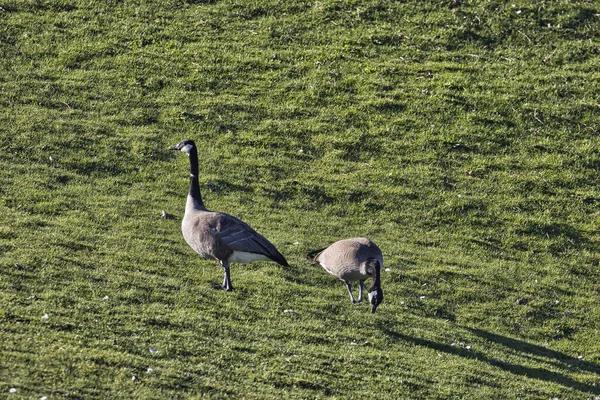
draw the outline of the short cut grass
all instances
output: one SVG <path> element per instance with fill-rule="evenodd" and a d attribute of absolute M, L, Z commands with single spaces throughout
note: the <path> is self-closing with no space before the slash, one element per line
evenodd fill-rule
<path fill-rule="evenodd" d="M 0 0 L 0 397 L 89 399 L 240 398 L 467 398 L 593 398 L 600 395 L 600 299 L 600 151 L 598 139 L 600 78 L 599 7 L 592 1 L 394 1 L 390 0 L 244 1 L 231 0 L 183 1 Z M 207 283 L 223 276 L 219 266 L 194 254 L 181 237 L 180 228 L 188 182 L 187 161 L 167 149 L 187 137 L 199 145 L 201 186 L 206 206 L 243 219 L 274 243 L 291 264 L 288 269 L 264 262 L 233 266 L 234 293 L 214 292 Z M 385 253 L 381 285 L 387 296 L 374 315 L 349 303 L 343 284 L 306 260 L 305 254 L 340 239 L 359 236 L 371 237 Z M 161 220 L 162 209 L 174 217 Z"/>

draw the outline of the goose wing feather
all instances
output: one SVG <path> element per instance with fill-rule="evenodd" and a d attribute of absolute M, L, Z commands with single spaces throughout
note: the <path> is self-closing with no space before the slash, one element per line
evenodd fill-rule
<path fill-rule="evenodd" d="M 218 222 L 215 227 L 215 234 L 224 245 L 235 251 L 262 254 L 268 257 L 274 261 L 282 265 L 287 266 L 287 262 L 283 256 L 278 252 L 274 245 L 244 222 L 236 218 L 226 214 L 218 213 L 219 217 Z"/>

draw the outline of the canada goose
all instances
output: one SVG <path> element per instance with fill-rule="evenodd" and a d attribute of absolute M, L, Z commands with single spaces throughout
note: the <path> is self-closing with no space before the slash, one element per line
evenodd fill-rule
<path fill-rule="evenodd" d="M 307 257 L 315 262 L 320 264 L 326 271 L 342 280 L 345 284 L 353 304 L 359 304 L 362 300 L 362 295 L 366 279 L 372 276 L 372 284 L 368 291 L 369 300 L 371 304 L 371 312 L 374 313 L 379 304 L 383 301 L 383 292 L 380 286 L 380 272 L 383 265 L 383 257 L 380 248 L 373 242 L 365 238 L 352 238 L 338 241 L 326 248 L 311 252 Z M 359 280 L 359 295 L 358 300 L 355 300 L 352 293 L 350 282 Z"/>
<path fill-rule="evenodd" d="M 182 226 L 182 231 L 184 238 L 191 248 L 203 257 L 209 259 L 216 259 L 224 269 L 224 280 L 222 285 L 212 282 L 214 288 L 229 291 L 233 290 L 230 275 L 230 262 L 246 263 L 259 260 L 271 260 L 283 266 L 288 266 L 287 261 L 269 241 L 244 222 L 234 217 L 224 213 L 209 211 L 204 205 L 200 192 L 198 176 L 198 157 L 197 148 L 193 140 L 186 139 L 169 149 L 181 151 L 189 156 L 190 164 L 190 186 Z"/>

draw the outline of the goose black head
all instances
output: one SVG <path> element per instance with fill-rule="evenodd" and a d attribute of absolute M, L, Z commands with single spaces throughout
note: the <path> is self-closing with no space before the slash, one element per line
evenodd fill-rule
<path fill-rule="evenodd" d="M 375 313 L 375 311 L 378 306 L 383 300 L 384 297 L 381 288 L 377 288 L 372 290 L 368 292 L 369 301 L 371 304 L 371 313 Z"/>
<path fill-rule="evenodd" d="M 369 274 L 373 277 L 373 283 L 368 293 L 369 301 L 371 304 L 371 312 L 374 313 L 379 304 L 384 300 L 383 292 L 380 286 L 380 278 L 381 264 L 377 259 L 371 258 L 366 261 L 366 269 Z"/>
<path fill-rule="evenodd" d="M 172 150 L 178 150 L 188 155 L 189 155 L 192 149 L 196 148 L 196 146 L 193 140 L 187 139 L 185 139 L 176 145 L 170 147 L 169 149 Z"/>

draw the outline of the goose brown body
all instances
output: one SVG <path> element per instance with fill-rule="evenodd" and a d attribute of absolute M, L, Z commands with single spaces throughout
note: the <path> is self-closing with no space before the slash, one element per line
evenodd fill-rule
<path fill-rule="evenodd" d="M 345 239 L 334 243 L 327 248 L 315 251 L 309 254 L 309 258 L 318 263 L 328 272 L 343 281 L 346 286 L 352 302 L 356 305 L 362 301 L 362 294 L 364 287 L 364 283 L 368 278 L 372 278 L 373 282 L 369 292 L 369 296 L 372 306 L 372 313 L 383 299 L 383 292 L 380 286 L 380 272 L 383 265 L 383 257 L 380 248 L 373 242 L 366 238 L 353 238 L 351 239 Z M 352 295 L 351 286 L 351 281 L 359 281 L 359 297 L 356 301 Z"/>
<path fill-rule="evenodd" d="M 287 262 L 284 258 L 269 241 L 244 222 L 228 214 L 206 210 L 186 210 L 182 224 L 182 231 L 184 238 L 190 247 L 204 258 L 222 260 L 226 259 L 230 262 L 249 262 L 259 260 L 271 260 L 287 267 Z"/>
<path fill-rule="evenodd" d="M 366 271 L 366 261 L 371 258 L 377 259 L 382 267 L 383 263 L 383 257 L 381 251 L 377 245 L 369 239 L 363 238 L 355 238 L 337 241 L 317 254 L 314 258 L 326 271 L 344 281 L 353 281 L 370 278 L 372 274 Z"/>

